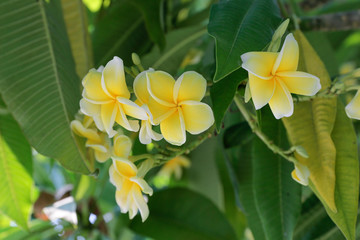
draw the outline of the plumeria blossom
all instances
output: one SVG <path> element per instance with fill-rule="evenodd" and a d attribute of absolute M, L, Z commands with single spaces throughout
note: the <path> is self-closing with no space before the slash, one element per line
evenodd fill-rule
<path fill-rule="evenodd" d="M 138 74 L 134 81 L 134 92 L 137 98 L 136 103 L 142 107 L 146 113 L 148 118 L 146 120 L 142 120 L 139 135 L 139 139 L 142 144 L 147 144 L 151 143 L 152 140 L 158 141 L 162 139 L 163 137 L 162 135 L 152 130 L 152 126 L 155 125 L 153 121 L 153 117 L 148 107 L 149 94 L 147 93 L 147 89 L 142 89 L 143 86 L 146 86 L 146 76 L 146 72 L 150 71 L 154 71 L 151 69 L 147 71 L 143 71 L 142 73 Z M 141 83 L 145 83 L 145 84 L 141 84 Z"/>
<path fill-rule="evenodd" d="M 349 118 L 352 118 L 360 120 L 360 91 L 358 91 L 355 96 L 346 107 L 345 109 L 347 114 Z"/>
<path fill-rule="evenodd" d="M 300 163 L 296 163 L 295 165 L 295 169 L 292 171 L 291 175 L 294 180 L 301 184 L 305 186 L 307 186 L 309 182 L 310 171 L 309 171 L 308 167 Z"/>
<path fill-rule="evenodd" d="M 87 138 L 86 145 L 86 147 L 92 148 L 94 151 L 95 159 L 99 162 L 104 162 L 108 159 L 109 159 L 111 155 L 110 144 L 110 140 L 107 135 L 107 134 L 98 131 L 94 125 L 93 122 L 92 118 L 85 116 L 83 122 L 81 122 L 78 120 L 73 120 L 70 125 L 73 132 L 78 135 L 82 137 Z"/>
<path fill-rule="evenodd" d="M 84 77 L 82 84 L 84 88 L 80 105 L 81 110 L 85 115 L 92 116 L 99 130 L 108 132 L 109 137 L 113 137 L 116 133 L 116 131 L 112 129 L 115 122 L 130 131 L 139 131 L 139 124 L 137 120 L 128 120 L 126 115 L 142 120 L 148 119 L 145 111 L 136 104 L 130 100 L 130 93 L 126 84 L 123 62 L 119 57 L 115 57 L 110 61 L 109 61 L 103 69 L 101 68 L 97 70 L 93 69 Z"/>
<path fill-rule="evenodd" d="M 256 109 L 260 109 L 268 103 L 276 119 L 279 119 L 283 117 L 290 117 L 293 113 L 293 100 L 291 94 L 292 93 L 309 96 L 313 96 L 321 89 L 320 80 L 318 77 L 305 72 L 296 71 L 298 66 L 299 52 L 298 44 L 292 34 L 288 34 L 281 50 L 279 53 L 267 52 L 249 52 L 242 55 L 241 58 L 243 62 L 242 67 L 248 71 L 249 75 L 249 86 L 251 95 Z"/>
<path fill-rule="evenodd" d="M 134 90 L 137 96 L 141 101 L 146 102 L 153 117 L 154 124 L 160 124 L 160 130 L 165 140 L 174 145 L 181 145 L 185 143 L 186 139 L 186 131 L 192 134 L 198 134 L 208 129 L 214 122 L 213 114 L 211 109 L 207 104 L 200 102 L 204 96 L 206 91 L 206 80 L 198 73 L 191 71 L 183 73 L 175 82 L 173 77 L 167 73 L 162 71 L 150 71 L 143 73 L 146 77 L 139 77 L 134 84 Z"/>
<path fill-rule="evenodd" d="M 165 163 L 158 173 L 158 176 L 162 176 L 168 179 L 170 179 L 170 178 L 173 173 L 175 177 L 178 181 L 181 178 L 182 174 L 182 168 L 189 168 L 191 164 L 190 160 L 187 158 L 183 156 L 178 156 L 174 158 Z"/>
<path fill-rule="evenodd" d="M 152 189 L 143 178 L 149 168 L 145 169 L 138 169 L 135 164 L 128 159 L 131 148 L 131 141 L 126 135 L 118 135 L 114 137 L 114 150 L 112 159 L 113 163 L 109 169 L 110 181 L 116 188 L 115 198 L 117 203 L 119 206 L 122 213 L 126 213 L 129 212 L 130 219 L 134 218 L 139 210 L 143 222 L 146 220 L 149 214 L 149 210 L 143 193 L 150 195 L 152 195 L 153 191 Z"/>

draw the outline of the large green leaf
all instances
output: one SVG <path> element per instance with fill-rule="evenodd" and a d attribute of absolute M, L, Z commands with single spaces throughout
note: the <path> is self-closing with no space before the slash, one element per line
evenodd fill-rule
<path fill-rule="evenodd" d="M 88 32 L 88 25 L 87 16 L 84 5 L 81 0 L 61 0 L 62 8 L 63 13 L 66 26 L 67 33 L 69 38 L 72 52 L 75 61 L 76 67 L 76 72 L 80 78 L 84 77 L 85 75 L 93 65 L 92 58 L 92 53 L 90 36 Z"/>
<path fill-rule="evenodd" d="M 154 47 L 150 53 L 144 56 L 142 60 L 144 67 L 151 67 L 160 70 L 166 71 L 172 74 L 176 74 L 179 67 L 185 56 L 188 52 L 190 48 L 194 46 L 194 44 L 197 40 L 205 35 L 206 31 L 202 26 L 196 26 L 194 27 L 184 28 L 176 30 L 169 32 L 166 36 L 166 46 L 163 52 L 160 51 L 159 47 Z"/>
<path fill-rule="evenodd" d="M 270 150 L 266 146 L 259 138 L 254 138 L 251 151 L 251 163 L 243 163 L 243 158 L 239 159 L 239 169 L 243 168 L 241 171 L 253 172 L 242 177 L 239 173 L 240 197 L 244 206 L 246 214 L 249 218 L 249 224 L 256 238 L 261 232 L 265 237 L 260 239 L 292 239 L 294 229 L 300 212 L 301 204 L 301 186 L 291 178 L 291 172 L 294 168 L 293 164 L 283 159 L 278 155 L 276 155 Z M 277 145 L 286 149 L 288 146 L 286 132 L 281 122 L 274 118 L 269 108 L 267 106 L 262 112 L 262 123 L 261 121 L 262 131 Z M 255 210 L 251 208 L 256 208 L 257 218 L 250 216 Z M 241 186 L 244 181 L 246 186 Z M 254 203 L 248 204 L 251 200 Z"/>
<path fill-rule="evenodd" d="M 70 170 L 83 173 L 89 173 L 84 154 L 77 145 L 76 138 L 70 128 L 70 121 L 78 110 L 80 97 L 79 80 L 75 71 L 75 67 L 66 33 L 64 22 L 62 18 L 60 2 L 55 0 L 49 2 L 41 1 L 5 0 L 0 3 L 0 20 L 1 24 L 0 31 L 0 91 L 8 108 L 23 130 L 25 135 L 33 147 L 42 154 L 59 160 L 62 165 Z"/>
<path fill-rule="evenodd" d="M 346 115 L 343 105 L 340 100 L 338 102 L 336 118 L 334 128 L 331 136 L 334 142 L 336 149 L 336 176 L 335 199 L 337 209 L 336 213 L 331 210 L 321 196 L 319 196 L 320 200 L 324 203 L 326 210 L 330 217 L 340 229 L 346 237 L 348 239 L 355 239 L 355 231 L 358 205 L 359 185 L 359 166 L 356 139 L 356 135 L 350 119 Z"/>
<path fill-rule="evenodd" d="M 304 158 L 299 155 L 295 155 L 299 162 L 307 166 L 310 171 L 310 179 L 316 189 L 329 207 L 336 212 L 336 207 L 334 198 L 335 186 L 335 167 L 336 151 L 334 143 L 331 137 L 331 133 L 335 122 L 336 110 L 336 98 L 317 98 L 312 101 L 296 103 L 294 105 L 294 114 L 288 118 L 282 118 L 288 133 L 291 144 L 303 146 L 310 158 Z M 299 70 L 307 72 L 320 78 L 321 85 L 323 90 L 329 87 L 331 81 L 327 70 L 315 51 L 300 31 L 295 31 L 295 37 L 299 43 L 300 51 Z"/>
<path fill-rule="evenodd" d="M 163 25 L 164 25 L 162 17 L 163 0 L 154 0 L 150 1 L 146 0 L 131 0 L 132 3 L 136 5 L 142 14 L 145 21 L 145 25 L 149 35 L 153 42 L 157 43 L 159 47 L 163 50 L 165 46 L 165 35 L 163 29 Z"/>
<path fill-rule="evenodd" d="M 236 92 L 239 84 L 244 80 L 245 80 L 247 76 L 247 72 L 243 69 L 239 69 L 226 76 L 221 82 L 213 83 L 215 84 L 211 87 L 210 94 L 213 105 L 213 109 L 216 125 L 217 130 L 219 131 L 224 117 L 227 110 L 232 102 Z"/>
<path fill-rule="evenodd" d="M 236 239 L 236 235 L 228 222 L 224 216 L 211 201 L 199 194 L 186 189 L 178 188 L 174 188 L 155 193 L 149 200 L 150 216 L 143 224 L 138 217 L 130 224 L 130 228 L 141 234 L 146 235 L 158 240 L 181 240 L 185 239 L 194 240 L 213 240 L 217 239 L 222 240 L 232 240 Z"/>
<path fill-rule="evenodd" d="M 213 6 L 211 10 L 210 19 L 208 27 L 209 34 L 215 38 L 216 42 L 216 72 L 214 78 L 214 82 L 219 81 L 232 72 L 241 67 L 241 62 L 240 55 L 246 52 L 253 51 L 258 51 L 264 48 L 270 42 L 274 31 L 280 22 L 279 11 L 277 6 L 273 0 L 246 0 L 242 1 L 236 0 L 231 0 L 227 1 L 221 1 Z"/>
<path fill-rule="evenodd" d="M 104 16 L 95 24 L 95 28 L 92 34 L 92 41 L 94 53 L 94 60 L 95 66 L 104 65 L 115 56 L 117 56 L 123 59 L 126 65 L 131 65 L 131 54 L 135 52 L 141 55 L 152 45 L 147 33 L 142 15 L 135 5 L 132 4 L 131 1 L 120 1 L 118 2 L 114 2 L 109 8 L 105 16 Z"/>
<path fill-rule="evenodd" d="M 10 114 L 0 115 L 0 195 L 0 211 L 16 222 L 20 227 L 27 229 L 27 224 L 30 214 L 32 206 L 32 190 L 33 186 L 32 171 L 32 162 L 31 149 L 20 128 Z"/>

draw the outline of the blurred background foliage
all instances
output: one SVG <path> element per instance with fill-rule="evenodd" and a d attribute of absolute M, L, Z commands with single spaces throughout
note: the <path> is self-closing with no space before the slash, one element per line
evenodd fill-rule
<path fill-rule="evenodd" d="M 358 69 L 353 81 L 360 77 L 360 2 L 356 0 L 315 1 L 311 0 L 235 0 L 223 1 L 203 0 L 5 0 L 0 3 L 0 88 L 2 98 L 0 104 L 0 195 L 5 196 L 0 203 L 0 239 L 174 239 L 302 239 L 346 239 L 328 216 L 322 204 L 308 187 L 302 187 L 291 179 L 292 164 L 274 154 L 255 136 L 232 101 L 236 91 L 244 91 L 243 81 L 248 75 L 241 68 L 240 52 L 264 49 L 271 39 L 273 32 L 284 18 L 296 16 L 300 20 L 300 27 L 324 63 L 332 80 Z M 90 68 L 106 64 L 114 56 L 122 57 L 126 66 L 132 66 L 131 57 L 132 52 L 139 54 L 144 66 L 166 71 L 176 77 L 185 71 L 195 70 L 206 78 L 211 89 L 206 101 L 212 103 L 218 131 L 213 132 L 213 136 L 187 155 L 191 162 L 191 168 L 184 168 L 181 179 L 158 175 L 159 168 L 154 169 L 145 177 L 156 192 L 149 199 L 150 216 L 144 224 L 137 215 L 131 222 L 119 209 L 115 201 L 115 188 L 110 184 L 108 175 L 109 161 L 104 164 L 89 162 L 84 149 L 75 150 L 74 146 L 82 141 L 70 134 L 69 123 L 78 109 L 75 103 L 80 97 L 80 81 Z M 262 109 L 261 126 L 269 137 L 276 139 L 275 143 L 287 150 L 289 145 L 284 127 L 280 121 L 275 121 L 268 109 Z M 155 146 L 143 146 L 138 142 L 136 134 L 130 134 L 134 142 L 133 154 L 144 153 Z M 63 100 L 63 95 L 75 98 L 64 108 L 56 106 Z M 221 43 L 235 51 L 215 52 L 215 45 Z M 242 34 L 229 41 L 240 24 L 244 28 Z M 225 19 L 217 21 L 217 11 L 224 13 Z M 356 224 L 356 239 L 360 239 L 360 224 Z M 346 15 L 352 24 L 338 19 Z M 355 131 L 359 133 L 360 123 L 355 121 Z M 32 106 L 40 110 L 31 115 Z M 349 101 L 352 96 L 344 96 L 344 102 Z"/>

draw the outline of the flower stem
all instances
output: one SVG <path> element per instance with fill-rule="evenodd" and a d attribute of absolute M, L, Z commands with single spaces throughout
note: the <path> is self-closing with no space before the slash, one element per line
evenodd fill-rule
<path fill-rule="evenodd" d="M 268 138 L 261 130 L 258 125 L 256 118 L 252 116 L 252 114 L 248 111 L 242 98 L 239 94 L 236 94 L 234 100 L 238 108 L 249 125 L 251 129 L 260 139 L 269 149 L 273 151 L 273 153 L 280 155 L 280 156 L 289 161 L 295 163 L 297 162 L 296 158 L 293 155 L 293 151 L 286 151 L 280 148 L 280 147 L 273 143 L 273 141 Z"/>

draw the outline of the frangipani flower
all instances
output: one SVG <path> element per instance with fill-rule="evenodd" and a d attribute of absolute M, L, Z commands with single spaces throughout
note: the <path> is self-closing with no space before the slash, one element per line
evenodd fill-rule
<path fill-rule="evenodd" d="M 143 77 L 134 82 L 134 90 L 137 96 L 141 101 L 146 102 L 153 116 L 153 122 L 156 124 L 160 123 L 161 132 L 165 140 L 174 145 L 181 145 L 185 143 L 186 139 L 186 131 L 192 134 L 198 134 L 208 129 L 214 122 L 213 114 L 211 109 L 207 104 L 200 102 L 205 95 L 206 87 L 206 80 L 199 74 L 192 71 L 183 73 L 176 82 L 173 77 L 162 71 L 146 71 L 146 78 Z"/>
<path fill-rule="evenodd" d="M 91 127 L 93 122 L 91 118 L 85 116 L 82 124 L 79 120 L 73 120 L 70 125 L 73 132 L 78 135 L 82 137 L 87 138 L 86 144 L 85 146 L 93 149 L 94 151 L 95 159 L 99 162 L 104 162 L 108 159 L 110 158 L 110 140 L 107 135 L 107 134 L 100 132 L 94 127 L 96 126 Z"/>
<path fill-rule="evenodd" d="M 292 171 L 291 175 L 294 180 L 301 184 L 305 186 L 307 186 L 309 182 L 310 171 L 309 171 L 308 167 L 300 163 L 296 163 L 295 165 L 295 169 Z"/>
<path fill-rule="evenodd" d="M 141 89 L 141 87 L 146 86 L 146 76 L 146 72 L 150 71 L 154 71 L 151 69 L 147 71 L 144 71 L 137 76 L 134 81 L 134 92 L 137 98 L 136 104 L 137 103 L 142 107 L 146 113 L 148 117 L 147 121 L 146 119 L 141 121 L 141 126 L 139 134 L 139 139 L 142 144 L 147 144 L 151 143 L 152 140 L 158 141 L 162 139 L 163 137 L 162 135 L 152 130 L 152 125 L 155 125 L 153 121 L 153 117 L 147 105 L 149 98 L 149 94 L 147 93 L 147 89 Z M 142 84 L 140 83 L 145 83 L 145 84 L 140 85 Z M 145 93 L 141 92 L 145 91 Z"/>
<path fill-rule="evenodd" d="M 93 69 L 85 76 L 82 82 L 84 88 L 83 93 L 83 98 L 80 102 L 81 111 L 85 114 L 94 118 L 97 127 L 102 131 L 106 131 L 112 138 L 116 133 L 113 128 L 115 121 L 124 128 L 130 131 L 139 131 L 139 125 L 137 120 L 128 120 L 126 115 L 143 120 L 148 119 L 145 111 L 133 102 L 129 100 L 130 94 L 125 81 L 125 78 L 123 62 L 120 58 L 115 57 L 110 61 L 108 62 L 101 72 L 101 69 L 97 70 Z"/>
<path fill-rule="evenodd" d="M 321 89 L 320 80 L 319 78 L 308 73 L 297 71 L 299 55 L 299 48 L 297 43 L 292 34 L 288 34 L 285 40 L 283 47 L 279 53 L 267 52 L 249 52 L 242 55 L 241 58 L 243 62 L 242 67 L 248 71 L 249 75 L 249 82 L 250 92 L 256 109 L 259 109 L 268 103 L 276 119 L 284 117 L 290 117 L 293 113 L 293 102 L 291 93 L 310 96 L 314 95 Z"/>
<path fill-rule="evenodd" d="M 360 120 L 360 91 L 358 91 L 355 96 L 346 107 L 345 109 L 347 114 L 349 118 L 352 118 Z"/>
<path fill-rule="evenodd" d="M 189 168 L 191 164 L 191 163 L 188 158 L 187 158 L 183 156 L 178 156 L 174 158 L 165 163 L 161 169 L 158 173 L 159 176 L 162 176 L 168 179 L 170 179 L 170 178 L 173 173 L 175 177 L 178 181 L 181 178 L 182 174 L 182 168 Z"/>

